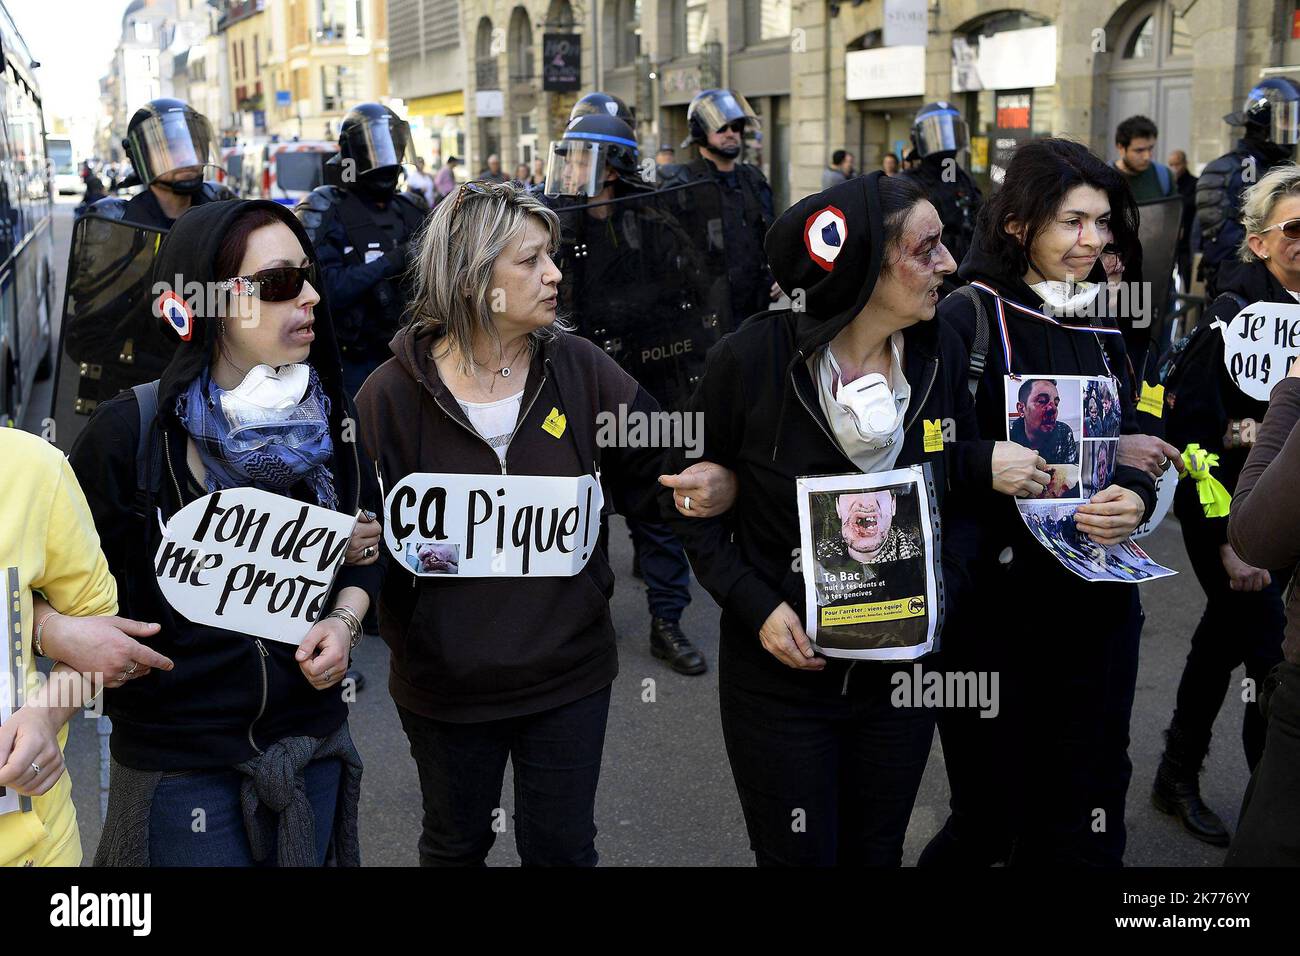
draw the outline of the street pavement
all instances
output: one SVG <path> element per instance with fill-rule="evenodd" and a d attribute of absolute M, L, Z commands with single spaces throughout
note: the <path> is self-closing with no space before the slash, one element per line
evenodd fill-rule
<path fill-rule="evenodd" d="M 682 627 L 709 658 L 710 672 L 698 677 L 682 677 L 651 657 L 648 644 L 649 620 L 642 583 L 631 576 L 631 543 L 620 518 L 611 527 L 611 560 L 619 581 L 610 608 L 619 637 L 620 675 L 614 684 L 596 812 L 598 849 L 602 865 L 753 865 L 723 743 L 717 705 L 717 606 L 697 584 Z M 1203 596 L 1192 575 L 1173 515 L 1143 544 L 1152 556 L 1181 574 L 1141 585 L 1146 619 L 1131 730 L 1134 771 L 1128 806 L 1128 865 L 1219 866 L 1226 852 L 1190 838 L 1175 820 L 1152 809 L 1149 793 L 1189 641 L 1203 606 Z M 360 808 L 360 833 L 363 863 L 374 866 L 416 866 L 420 818 L 420 793 L 415 767 L 385 682 L 389 658 L 381 640 L 367 639 L 355 658 L 369 680 L 351 710 L 351 731 L 366 765 Z M 1238 669 L 1218 720 L 1201 792 L 1232 829 L 1248 777 L 1240 742 L 1242 669 Z M 66 754 L 88 864 L 101 831 L 100 744 L 94 720 L 74 718 Z M 942 752 L 937 734 L 906 837 L 904 864 L 911 865 L 946 816 L 948 795 Z M 512 786 L 508 770 L 501 800 L 507 832 L 499 835 L 487 862 L 491 865 L 518 865 L 512 822 Z M 56 257 L 63 285 L 74 203 L 56 205 Z M 39 385 L 22 425 L 36 432 L 48 409 L 50 384 Z"/>

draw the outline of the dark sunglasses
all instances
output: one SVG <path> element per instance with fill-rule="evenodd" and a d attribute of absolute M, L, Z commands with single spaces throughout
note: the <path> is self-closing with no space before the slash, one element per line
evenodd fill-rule
<path fill-rule="evenodd" d="M 293 299 L 301 293 L 304 284 L 314 277 L 314 264 L 303 267 L 285 267 L 263 270 L 248 276 L 236 276 L 218 283 L 220 288 L 231 291 L 236 294 L 250 296 L 255 295 L 263 302 L 281 302 Z"/>
<path fill-rule="evenodd" d="M 1300 239 L 1300 219 L 1292 219 L 1270 226 L 1261 231 L 1261 234 L 1274 230 L 1280 230 L 1285 238 L 1293 240 Z"/>
<path fill-rule="evenodd" d="M 718 130 L 718 134 L 727 130 L 743 135 L 747 125 L 745 119 L 738 119 L 722 126 Z"/>

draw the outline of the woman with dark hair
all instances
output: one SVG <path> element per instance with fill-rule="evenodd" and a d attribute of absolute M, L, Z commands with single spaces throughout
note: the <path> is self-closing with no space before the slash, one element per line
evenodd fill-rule
<path fill-rule="evenodd" d="M 820 556 L 801 555 L 796 479 L 805 475 L 870 474 L 921 464 L 929 474 L 941 521 L 943 586 L 949 610 L 966 599 L 964 561 L 972 552 L 976 516 L 993 494 L 1040 494 L 1049 479 L 1038 453 L 1003 440 L 979 441 L 966 382 L 967 353 L 953 329 L 933 320 L 940 286 L 957 265 L 942 244 L 940 217 L 914 182 L 877 171 L 806 198 L 786 211 L 767 234 L 765 251 L 783 290 L 804 293 L 805 308 L 757 315 L 715 346 L 688 412 L 704 415 L 703 456 L 736 472 L 740 488 L 734 509 L 719 517 L 692 521 L 679 494 L 669 512 L 698 578 L 722 607 L 719 683 L 724 736 L 753 851 L 759 865 L 899 865 L 904 836 L 933 738 L 934 710 L 893 703 L 899 680 L 913 680 L 912 662 L 819 657 L 804 630 L 805 588 L 801 565 Z M 878 503 L 866 529 L 882 529 L 885 505 Z M 932 430 L 940 421 L 953 427 L 942 441 Z"/>
<path fill-rule="evenodd" d="M 170 606 L 159 589 L 153 564 L 166 521 L 183 506 L 213 491 L 251 487 L 352 515 L 379 509 L 378 484 L 353 435 L 356 415 L 343 388 L 341 367 L 328 310 L 314 287 L 310 242 L 289 210 L 269 200 L 204 204 L 183 216 L 162 243 L 154 268 L 156 307 L 183 340 L 159 382 L 124 393 L 99 407 L 71 451 L 71 464 L 83 485 L 126 616 L 162 625 L 154 645 L 174 663 L 174 669 L 151 668 L 106 693 L 113 763 L 108 813 L 96 861 L 99 865 L 358 865 L 356 814 L 361 766 L 347 727 L 347 689 L 338 687 L 380 578 L 377 521 L 359 520 L 323 612 L 299 647 L 192 622 Z M 204 827 L 195 827 L 194 808 L 204 809 Z"/>
<path fill-rule="evenodd" d="M 1131 771 L 1127 748 L 1142 616 L 1135 585 L 1087 582 L 1068 571 L 1034 539 L 1011 502 L 998 502 L 984 514 L 978 558 L 969 565 L 983 614 L 997 608 L 1000 626 L 955 615 L 948 626 L 942 656 L 949 670 L 1001 673 L 1001 709 L 996 719 L 948 708 L 939 720 L 952 795 L 950 818 L 922 855 L 922 865 L 988 864 L 1009 858 L 1016 863 L 1121 864 L 1125 840 L 1124 802 Z M 1121 401 L 1129 396 L 1125 344 L 1117 329 L 1097 317 L 1107 277 L 1100 260 L 1107 249 L 1129 264 L 1138 258 L 1137 209 L 1121 175 L 1078 143 L 1045 138 L 1019 147 L 1009 166 L 1004 184 L 980 213 L 974 245 L 958 273 L 971 287 L 944 299 L 938 316 L 964 340 L 966 353 L 979 353 L 976 341 L 990 343 L 974 397 L 981 436 L 1000 439 L 1007 428 L 1005 385 L 1007 375 L 1104 376 L 1119 379 Z M 1152 477 L 1121 457 L 1112 482 L 1077 509 L 1076 529 L 1101 546 L 1123 542 L 1155 503 Z M 1137 430 L 1129 404 L 1122 415 L 1125 433 Z"/>

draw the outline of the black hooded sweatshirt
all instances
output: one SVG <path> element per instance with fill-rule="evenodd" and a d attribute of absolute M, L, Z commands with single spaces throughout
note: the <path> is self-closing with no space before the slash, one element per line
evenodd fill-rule
<path fill-rule="evenodd" d="M 740 485 L 736 503 L 727 515 L 705 519 L 680 516 L 669 493 L 661 494 L 661 510 L 686 548 L 697 578 L 721 606 L 720 674 L 750 688 L 797 699 L 814 699 L 845 694 L 850 666 L 878 663 L 829 658 L 825 670 L 814 672 L 791 669 L 764 649 L 757 634 L 771 613 L 784 601 L 803 617 L 805 608 L 796 489 L 797 477 L 856 473 L 861 470 L 842 450 L 825 415 L 806 361 L 852 321 L 872 295 L 881 267 L 883 233 L 877 188 L 881 172 L 844 182 L 795 204 L 778 219 L 766 237 L 767 255 L 782 289 L 805 291 L 806 311 L 781 310 L 754 316 L 710 350 L 705 373 L 687 411 L 704 415 L 703 457 L 735 471 Z M 940 515 L 946 614 L 966 596 L 965 558 L 973 555 L 977 526 L 973 517 L 991 495 L 992 441 L 978 441 L 971 397 L 965 383 L 966 353 L 953 330 L 932 319 L 904 329 L 903 370 L 911 390 L 901 451 L 894 467 L 928 463 Z M 830 205 L 844 214 L 847 235 L 830 271 L 814 262 L 804 237 L 815 216 Z M 950 442 L 926 449 L 925 422 L 952 423 Z M 676 471 L 692 463 L 677 453 L 671 465 Z"/>
<path fill-rule="evenodd" d="M 106 558 L 118 584 L 120 612 L 125 617 L 161 624 L 161 633 L 145 642 L 175 662 L 173 671 L 156 670 L 105 693 L 105 711 L 113 719 L 112 754 L 124 766 L 146 771 L 178 771 L 230 766 L 246 761 L 275 741 L 292 736 L 327 737 L 347 719 L 347 708 L 337 688 L 322 693 L 311 687 L 294 658 L 295 646 L 194 623 L 170 607 L 158 587 L 152 562 L 162 538 L 155 507 L 166 521 L 185 504 L 205 494 L 186 464 L 187 433 L 176 414 L 177 401 L 211 353 L 215 333 L 200 301 L 190 301 L 194 314 L 192 340 L 181 344 L 159 383 L 159 409 L 150 441 L 162 444 L 164 460 L 157 497 L 137 496 L 138 404 L 131 390 L 99 406 L 71 450 L 70 461 L 88 500 Z M 329 398 L 334 455 L 332 469 L 340 512 L 382 511 L 375 471 L 345 425 L 358 417 L 343 388 L 340 362 L 327 303 L 323 299 L 314 309 L 314 339 L 307 362 L 314 367 Z M 154 283 L 174 284 L 175 276 L 203 284 L 228 277 L 214 276 L 214 260 L 232 222 L 243 211 L 259 207 L 272 210 L 295 234 L 309 254 L 312 247 L 301 225 L 284 206 L 261 200 L 201 204 L 179 219 L 164 241 L 155 264 Z M 340 568 L 328 606 L 343 587 L 359 586 L 376 599 L 384 570 L 376 565 Z M 292 496 L 315 505 L 314 496 L 302 481 Z"/>
<path fill-rule="evenodd" d="M 1261 424 L 1269 403 L 1249 397 L 1234 384 L 1224 364 L 1224 341 L 1220 331 L 1202 327 L 1189 345 L 1180 366 L 1177 385 L 1165 389 L 1165 431 L 1167 439 L 1181 450 L 1194 441 L 1208 452 L 1218 455 L 1218 464 L 1210 473 L 1223 483 L 1229 494 L 1233 493 L 1251 446 L 1226 449 L 1222 441 L 1231 421 L 1249 419 Z M 1236 295 L 1247 304 L 1261 301 L 1293 304 L 1295 300 L 1260 261 L 1248 263 L 1230 262 L 1221 267 L 1218 276 L 1219 297 L 1210 305 L 1204 322 L 1229 322 L 1243 308 Z M 1179 481 L 1173 507 L 1187 535 L 1205 538 L 1208 544 L 1216 546 L 1227 543 L 1228 518 L 1206 518 L 1193 480 Z"/>
<path fill-rule="evenodd" d="M 990 340 L 984 373 L 978 384 L 974 404 L 981 437 L 1002 441 L 1008 436 L 1004 386 L 1006 374 L 1115 375 L 1120 381 L 1122 434 L 1138 432 L 1132 401 L 1131 378 L 1122 334 L 1067 327 L 1044 316 L 1040 297 L 1005 262 L 989 253 L 978 236 L 958 273 L 967 283 L 979 281 L 995 290 L 1000 296 L 1025 308 L 1003 307 L 1011 350 L 1010 369 L 1003 347 L 995 295 L 980 292 L 989 322 Z M 994 501 L 983 517 L 979 570 L 994 568 L 1007 547 L 1053 580 L 1095 589 L 1103 586 L 1085 583 L 1048 556 L 1023 523 L 1011 498 Z M 963 296 L 951 295 L 940 303 L 937 318 L 960 335 L 967 356 L 974 343 L 976 322 L 974 305 Z M 1142 498 L 1148 517 L 1154 505 L 1154 482 L 1144 471 L 1121 464 L 1115 468 L 1114 483 L 1134 491 Z"/>

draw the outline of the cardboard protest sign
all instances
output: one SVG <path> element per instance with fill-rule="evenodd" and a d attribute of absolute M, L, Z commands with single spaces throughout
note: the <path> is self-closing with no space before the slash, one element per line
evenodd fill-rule
<path fill-rule="evenodd" d="M 416 576 L 507 577 L 573 576 L 581 571 L 597 546 L 603 497 L 598 476 L 559 477 L 414 473 L 392 486 L 385 499 L 384 539 L 392 555 Z"/>
<path fill-rule="evenodd" d="M 829 657 L 884 660 L 911 660 L 934 650 L 943 615 L 939 527 L 923 465 L 883 472 L 797 479 L 797 489 L 805 599 L 805 631 L 821 653 Z"/>
<path fill-rule="evenodd" d="M 23 632 L 21 616 L 21 594 L 19 574 L 17 567 L 8 567 L 6 576 L 7 628 L 4 639 L 0 641 L 0 725 L 6 723 L 17 709 L 22 706 L 25 679 L 23 657 Z M 0 786 L 0 815 L 31 809 L 31 798 L 23 797 L 14 789 Z M 7 758 L 5 754 L 0 756 L 0 764 Z"/>
<path fill-rule="evenodd" d="M 1052 479 L 1042 494 L 1033 499 L 1015 499 L 1021 518 L 1037 540 L 1067 569 L 1088 581 L 1145 581 L 1177 573 L 1152 561 L 1131 539 L 1108 548 L 1097 544 L 1075 528 L 1076 510 L 1112 482 L 1117 460 L 1121 420 L 1118 381 L 1108 376 L 1044 375 L 1006 375 L 1005 395 L 1008 423 L 1007 439 L 1039 452 Z"/>
<path fill-rule="evenodd" d="M 300 644 L 322 613 L 352 533 L 355 517 L 254 488 L 239 488 L 215 492 L 191 502 L 171 517 L 154 560 L 159 588 L 170 605 L 191 621 L 289 644 Z"/>
<path fill-rule="evenodd" d="M 1268 401 L 1273 386 L 1287 375 L 1292 363 L 1300 353 L 1300 303 L 1255 302 L 1243 309 L 1227 323 L 1221 326 L 1224 343 L 1224 364 L 1234 384 L 1247 395 L 1261 401 Z"/>

